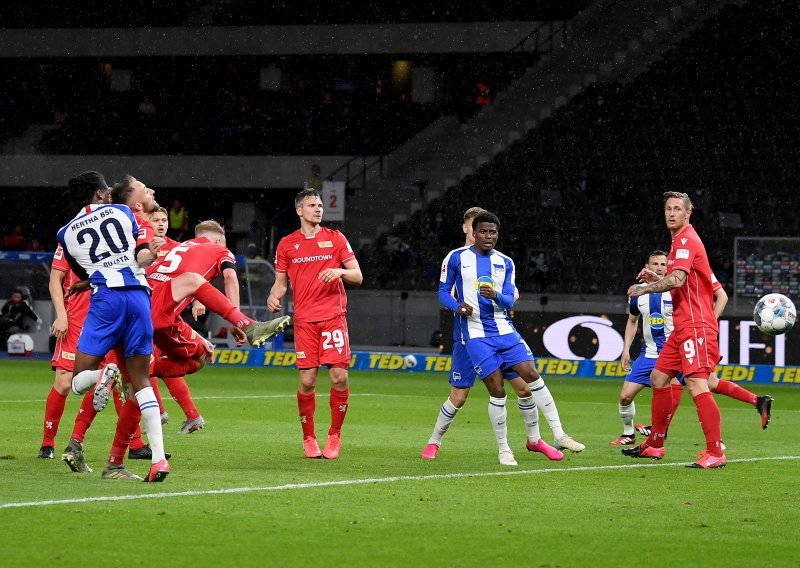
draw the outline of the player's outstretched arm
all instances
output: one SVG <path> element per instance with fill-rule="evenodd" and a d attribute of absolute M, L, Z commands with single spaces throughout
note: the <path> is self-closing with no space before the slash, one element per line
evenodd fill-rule
<path fill-rule="evenodd" d="M 628 296 L 632 298 L 651 293 L 655 293 L 667 291 L 681 287 L 685 284 L 687 277 L 687 273 L 682 270 L 676 270 L 654 283 L 648 284 L 644 286 L 637 284 L 631 286 L 628 290 Z"/>
<path fill-rule="evenodd" d="M 282 308 L 281 301 L 288 289 L 288 283 L 287 274 L 284 272 L 276 272 L 275 281 L 270 291 L 267 301 L 267 308 L 274 313 L 280 312 Z"/>

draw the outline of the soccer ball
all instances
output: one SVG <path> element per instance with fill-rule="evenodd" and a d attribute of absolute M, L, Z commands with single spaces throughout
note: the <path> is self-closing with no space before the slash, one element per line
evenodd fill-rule
<path fill-rule="evenodd" d="M 403 357 L 403 364 L 405 369 L 414 369 L 417 364 L 417 358 L 413 355 L 410 354 Z"/>
<path fill-rule="evenodd" d="M 774 336 L 783 334 L 791 330 L 795 323 L 796 319 L 796 308 L 792 301 L 784 295 L 773 293 L 764 296 L 757 302 L 754 311 L 754 320 L 759 329 L 766 334 Z"/>

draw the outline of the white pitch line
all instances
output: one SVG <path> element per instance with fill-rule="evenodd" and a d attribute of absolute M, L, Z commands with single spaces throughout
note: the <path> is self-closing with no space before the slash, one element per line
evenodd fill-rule
<path fill-rule="evenodd" d="M 293 490 L 341 486 L 376 484 L 410 481 L 417 481 L 504 476 L 543 474 L 562 472 L 578 472 L 608 470 L 617 470 L 684 466 L 685 463 L 673 462 L 671 463 L 640 463 L 620 465 L 590 466 L 583 466 L 568 468 L 559 468 L 524 470 L 509 470 L 489 472 L 441 474 L 413 476 L 401 476 L 290 484 L 260 487 L 242 487 L 226 489 L 131 495 L 103 496 L 72 499 L 22 502 L 0 504 L 0 509 L 27 508 L 55 505 L 168 498 L 207 495 L 216 495 Z M 770 457 L 732 459 L 727 463 L 737 463 L 773 461 L 800 460 L 800 456 L 774 456 Z"/>
<path fill-rule="evenodd" d="M 229 400 L 262 399 L 271 399 L 296 398 L 296 393 L 290 394 L 262 395 L 210 396 L 196 396 L 192 398 L 195 400 Z M 386 393 L 351 393 L 350 397 L 395 397 L 418 396 L 416 395 L 406 395 Z M 30 399 L 26 400 L 0 400 L 0 404 L 7 403 L 45 403 L 46 399 Z M 324 398 L 330 396 L 323 393 L 318 393 L 317 397 Z"/>

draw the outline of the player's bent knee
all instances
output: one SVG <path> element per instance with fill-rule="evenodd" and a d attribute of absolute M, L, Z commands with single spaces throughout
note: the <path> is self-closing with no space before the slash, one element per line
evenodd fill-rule
<path fill-rule="evenodd" d="M 56 371 L 53 387 L 59 394 L 64 395 L 68 394 L 70 392 L 72 377 L 72 372 L 60 369 Z"/>

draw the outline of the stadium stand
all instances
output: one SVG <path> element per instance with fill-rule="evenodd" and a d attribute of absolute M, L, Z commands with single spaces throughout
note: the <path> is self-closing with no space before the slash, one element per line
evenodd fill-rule
<path fill-rule="evenodd" d="M 68 60 L 24 71 L 34 76 L 36 88 L 30 90 L 35 105 L 52 109 L 48 122 L 58 121 L 55 128 L 45 130 L 37 148 L 41 153 L 66 154 L 118 154 L 351 155 L 363 152 L 383 155 L 448 110 L 445 102 L 418 103 L 411 100 L 407 92 L 390 93 L 386 61 L 318 58 L 283 62 L 284 74 L 292 78 L 287 86 L 273 90 L 259 88 L 259 71 L 266 64 L 244 58 L 239 60 L 151 58 L 124 63 L 138 79 L 131 90 L 112 89 L 112 74 L 97 70 L 96 62 Z"/>
<path fill-rule="evenodd" d="M 640 252 L 669 245 L 660 210 L 660 193 L 667 190 L 687 191 L 697 204 L 694 220 L 716 267 L 730 261 L 734 235 L 797 234 L 800 227 L 793 208 L 779 205 L 795 202 L 798 162 L 792 158 L 798 123 L 794 102 L 800 94 L 800 74 L 797 62 L 800 45 L 800 22 L 793 1 L 729 5 L 717 16 L 631 82 L 595 83 L 513 145 L 392 232 L 365 246 L 364 255 L 392 249 L 403 250 L 399 269 L 384 257 L 384 271 L 372 275 L 371 285 L 382 287 L 432 287 L 439 267 L 431 262 L 464 240 L 457 227 L 444 224 L 439 235 L 430 231 L 439 210 L 452 221 L 467 207 L 479 204 L 498 213 L 504 224 L 502 248 L 519 260 L 519 283 L 523 289 L 581 293 L 621 293 L 629 283 L 641 261 Z M 720 223 L 719 212 L 740 214 L 743 226 L 737 230 Z"/>
<path fill-rule="evenodd" d="M 72 3 L 55 0 L 39 0 L 32 2 L 21 0 L 12 0 L 0 4 L 0 28 L 81 28 L 104 27 L 160 27 L 180 25 L 191 14 L 196 11 L 204 4 L 204 0 L 129 0 L 125 2 L 107 2 L 100 0 L 83 0 L 79 3 Z"/>

